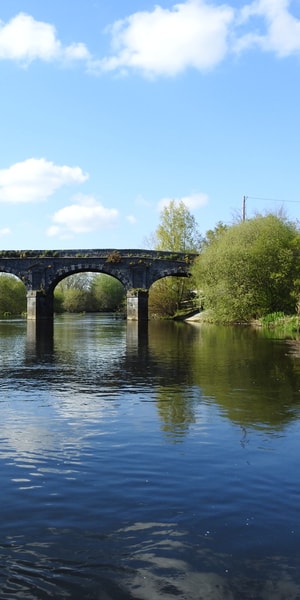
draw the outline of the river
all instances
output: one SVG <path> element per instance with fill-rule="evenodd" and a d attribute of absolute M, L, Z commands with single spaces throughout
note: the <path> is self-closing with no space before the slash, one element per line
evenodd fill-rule
<path fill-rule="evenodd" d="M 55 318 L 53 332 L 37 335 L 24 320 L 0 321 L 0 482 L 1 486 L 0 599 L 143 600 L 224 600 L 295 600 L 300 598 L 300 478 L 300 341 L 275 339 L 251 328 L 206 326 L 192 323 L 149 322 L 147 330 L 108 315 L 67 315 Z"/>

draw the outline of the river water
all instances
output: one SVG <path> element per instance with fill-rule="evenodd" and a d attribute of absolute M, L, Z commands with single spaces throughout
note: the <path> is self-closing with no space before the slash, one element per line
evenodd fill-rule
<path fill-rule="evenodd" d="M 149 600 L 213 600 L 230 599 L 295 600 L 300 598 L 300 460 L 299 445 L 300 423 L 300 342 L 268 338 L 259 330 L 166 322 L 149 322 L 148 331 L 107 315 L 59 316 L 54 323 L 53 334 L 36 333 L 23 321 L 0 321 L 0 504 L 1 514 L 0 561 L 0 599 Z"/>

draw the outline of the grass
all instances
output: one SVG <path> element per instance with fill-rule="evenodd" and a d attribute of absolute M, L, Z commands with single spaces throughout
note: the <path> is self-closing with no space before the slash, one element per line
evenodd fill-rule
<path fill-rule="evenodd" d="M 279 311 L 277 312 L 271 313 L 264 316 L 259 319 L 259 323 L 263 329 L 275 330 L 279 333 L 284 337 L 294 336 L 296 334 L 300 335 L 300 317 L 297 315 L 285 315 L 283 312 Z"/>

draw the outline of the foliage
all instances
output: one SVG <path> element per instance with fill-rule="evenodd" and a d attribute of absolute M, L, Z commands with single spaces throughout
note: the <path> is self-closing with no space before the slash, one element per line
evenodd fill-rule
<path fill-rule="evenodd" d="M 174 277 L 167 277 L 157 281 L 151 286 L 149 296 L 149 311 L 152 316 L 161 317 L 169 317 L 173 316 L 178 308 L 182 294 L 182 280 L 178 280 Z"/>
<path fill-rule="evenodd" d="M 195 219 L 183 202 L 176 203 L 173 199 L 162 211 L 160 217 L 160 223 L 155 233 L 152 237 L 152 241 L 156 250 L 161 250 L 173 252 L 193 252 L 199 252 L 202 244 L 202 239 Z M 156 282 L 151 286 L 149 296 L 149 312 L 158 316 L 173 316 L 189 299 L 194 288 L 194 282 L 190 279 L 174 277 L 166 277 Z"/>
<path fill-rule="evenodd" d="M 4 316 L 7 315 L 20 315 L 26 311 L 26 290 L 24 284 L 16 277 L 12 275 L 6 274 L 0 274 L 0 315 Z"/>
<path fill-rule="evenodd" d="M 214 229 L 211 229 L 206 232 L 203 244 L 206 246 L 209 245 L 220 238 L 228 229 L 228 225 L 224 224 L 223 222 L 219 221 L 216 225 Z"/>
<path fill-rule="evenodd" d="M 72 313 L 81 312 L 85 312 L 88 307 L 88 292 L 84 290 L 74 288 L 70 288 L 65 291 L 62 305 L 64 311 Z"/>
<path fill-rule="evenodd" d="M 90 292 L 92 277 L 92 273 L 78 273 L 65 278 L 56 286 L 54 293 L 54 310 L 57 314 L 65 311 L 73 313 L 80 312 L 89 312 L 92 308 L 91 296 Z"/>
<path fill-rule="evenodd" d="M 285 318 L 284 312 L 280 311 L 276 311 L 278 312 L 270 313 L 261 317 L 260 322 L 262 326 L 273 326 L 279 322 L 281 323 Z"/>
<path fill-rule="evenodd" d="M 54 313 L 59 314 L 64 312 L 64 306 L 63 308 L 64 298 L 64 292 L 57 286 L 55 290 L 54 291 L 54 300 L 53 298 L 54 304 Z"/>
<path fill-rule="evenodd" d="M 193 291 L 195 284 L 189 279 L 168 276 L 155 282 L 150 289 L 149 300 L 149 309 L 151 316 L 162 317 L 172 317 L 176 314 L 185 309 L 185 312 L 191 310 L 194 306 L 195 299 L 194 298 Z"/>
<path fill-rule="evenodd" d="M 57 313 L 65 311 L 70 312 L 83 312 L 114 311 L 120 309 L 124 300 L 125 294 L 123 285 L 115 278 L 106 274 L 79 273 L 65 278 L 57 286 L 54 293 L 54 309 Z"/>
<path fill-rule="evenodd" d="M 274 313 L 268 314 L 262 317 L 259 321 L 259 323 L 264 331 L 267 330 L 275 333 L 276 337 L 299 337 L 300 327 L 300 320 L 299 316 L 295 315 L 285 315 L 283 312 L 279 311 Z"/>
<path fill-rule="evenodd" d="M 199 252 L 201 247 L 202 241 L 195 218 L 181 200 L 178 204 L 175 200 L 171 200 L 169 204 L 162 209 L 160 216 L 160 223 L 155 234 L 155 249 L 160 250 L 166 250 L 176 252 Z"/>
<path fill-rule="evenodd" d="M 64 292 L 69 289 L 85 290 L 87 291 L 90 289 L 93 275 L 87 271 L 82 273 L 77 273 L 64 278 L 63 280 L 59 282 L 56 289 L 62 292 Z"/>
<path fill-rule="evenodd" d="M 120 281 L 113 277 L 105 274 L 100 274 L 93 279 L 91 290 L 95 306 L 97 306 L 100 311 L 114 311 L 120 308 L 124 302 L 125 296 L 125 292 L 124 287 Z"/>
<path fill-rule="evenodd" d="M 300 237 L 296 225 L 281 217 L 270 214 L 266 216 L 258 216 L 252 219 L 230 227 L 220 235 L 214 237 L 205 248 L 192 269 L 199 290 L 204 296 L 205 308 L 213 309 L 216 321 L 225 322 L 246 322 L 254 318 L 258 318 L 266 314 L 279 311 L 289 313 L 294 311 L 298 293 L 297 284 L 300 265 L 299 261 Z"/>
<path fill-rule="evenodd" d="M 119 251 L 115 250 L 114 249 L 107 257 L 107 262 L 115 263 L 119 263 L 122 259 L 122 257 Z"/>

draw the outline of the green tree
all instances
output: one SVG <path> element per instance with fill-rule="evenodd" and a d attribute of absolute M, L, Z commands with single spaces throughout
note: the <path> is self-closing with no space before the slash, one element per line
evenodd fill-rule
<path fill-rule="evenodd" d="M 202 244 L 202 239 L 195 218 L 182 201 L 178 202 L 172 200 L 168 205 L 164 207 L 160 215 L 160 223 L 155 233 L 152 237 L 154 248 L 158 250 L 189 253 L 194 252 L 199 252 Z M 191 279 L 172 277 L 166 277 L 154 283 L 151 287 L 149 297 L 149 307 L 150 313 L 160 316 L 173 316 L 184 304 L 190 300 L 194 284 Z"/>
<path fill-rule="evenodd" d="M 69 312 L 90 312 L 95 310 L 92 293 L 92 285 L 94 276 L 93 273 L 87 272 L 82 273 L 76 273 L 65 278 L 56 286 L 54 294 L 54 310 L 58 313 L 66 311 Z"/>
<path fill-rule="evenodd" d="M 110 275 L 104 274 L 98 274 L 93 280 L 91 287 L 91 292 L 93 299 L 93 303 L 95 307 L 95 310 L 102 311 L 115 311 L 121 308 L 124 301 L 125 295 L 124 287 L 120 281 Z"/>
<path fill-rule="evenodd" d="M 0 315 L 19 315 L 26 311 L 27 304 L 26 297 L 26 290 L 24 285 L 21 280 L 16 277 L 12 275 L 6 274 L 0 274 Z"/>
<path fill-rule="evenodd" d="M 89 296 L 89 291 L 74 288 L 70 288 L 65 291 L 62 306 L 64 311 L 72 313 L 83 312 L 87 311 Z"/>
<path fill-rule="evenodd" d="M 155 233 L 155 249 L 160 250 L 164 250 L 176 252 L 199 252 L 202 244 L 202 238 L 199 232 L 197 223 L 194 217 L 186 206 L 183 201 L 178 202 L 171 200 L 169 204 L 162 209 L 160 216 L 160 223 Z"/>
<path fill-rule="evenodd" d="M 85 272 L 81 273 L 77 273 L 68 276 L 59 282 L 56 289 L 63 292 L 66 290 L 70 289 L 85 290 L 89 291 L 90 290 L 93 278 L 93 274 L 89 272 Z"/>
<path fill-rule="evenodd" d="M 223 222 L 219 221 L 214 228 L 207 231 L 204 238 L 203 245 L 205 246 L 209 245 L 224 234 L 228 229 L 228 225 L 224 224 Z"/>
<path fill-rule="evenodd" d="M 64 312 L 63 304 L 64 302 L 64 292 L 57 286 L 54 291 L 54 312 L 59 314 Z"/>
<path fill-rule="evenodd" d="M 107 274 L 79 273 L 68 277 L 61 281 L 56 287 L 54 295 L 54 309 L 57 313 L 65 311 L 70 312 L 78 312 L 115 311 L 121 307 L 125 296 L 125 291 L 123 285 L 115 278 Z"/>
<path fill-rule="evenodd" d="M 266 216 L 258 216 L 252 219 L 230 227 L 220 235 L 215 236 L 204 248 L 193 268 L 193 274 L 198 288 L 203 295 L 205 308 L 212 309 L 216 319 L 222 322 L 247 321 L 276 311 L 293 312 L 295 308 L 300 266 L 299 262 L 300 240 L 299 232 L 295 224 L 282 217 L 270 214 Z"/>

